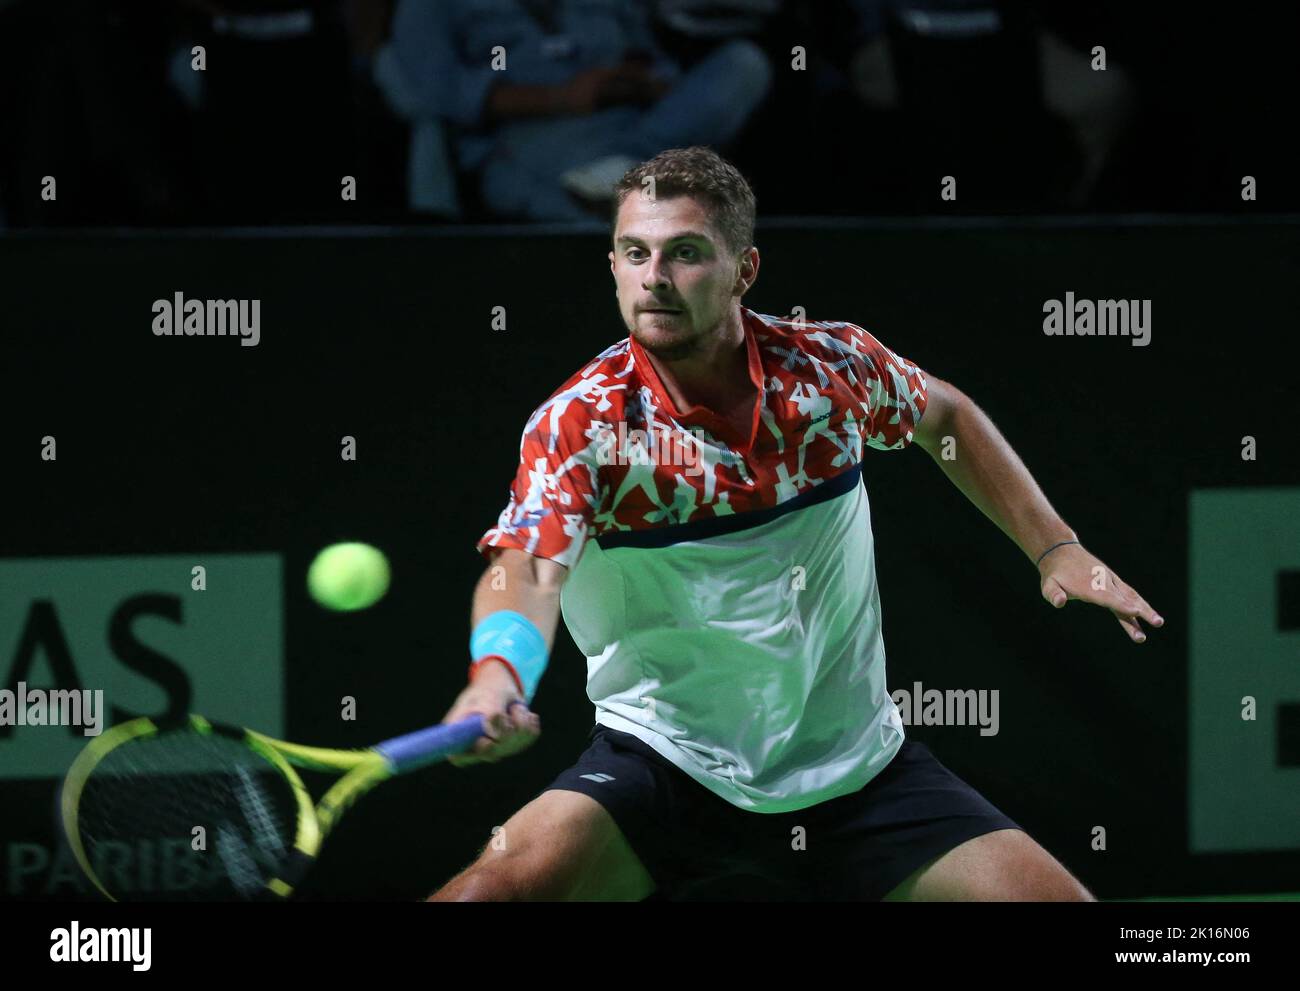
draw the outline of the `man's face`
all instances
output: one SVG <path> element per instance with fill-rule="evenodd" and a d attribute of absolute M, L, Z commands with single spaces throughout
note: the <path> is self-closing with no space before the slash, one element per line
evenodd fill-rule
<path fill-rule="evenodd" d="M 610 258 L 622 316 L 630 334 L 647 350 L 669 360 L 688 357 L 714 336 L 734 301 L 746 291 L 756 272 L 756 250 L 734 258 L 702 205 L 689 195 L 655 200 L 633 191 L 620 206 Z"/>

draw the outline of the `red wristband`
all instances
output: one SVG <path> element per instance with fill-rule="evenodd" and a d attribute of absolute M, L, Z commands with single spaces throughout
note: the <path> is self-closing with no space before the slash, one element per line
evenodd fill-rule
<path fill-rule="evenodd" d="M 512 664 L 504 656 L 493 654 L 488 654 L 472 662 L 469 669 L 469 681 L 473 680 L 481 665 L 489 661 L 499 661 L 507 668 L 519 690 L 521 697 L 525 694 L 521 678 Z"/>

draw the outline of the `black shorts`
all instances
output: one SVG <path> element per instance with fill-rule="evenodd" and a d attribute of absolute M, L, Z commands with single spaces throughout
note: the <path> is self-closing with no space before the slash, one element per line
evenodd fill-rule
<path fill-rule="evenodd" d="M 789 900 L 880 900 L 923 865 L 965 841 L 991 831 L 1020 827 L 944 766 L 924 744 L 907 739 L 890 763 L 860 790 L 800 810 L 771 814 L 742 809 L 711 792 L 635 736 L 597 724 L 592 730 L 588 749 L 544 791 L 559 789 L 581 792 L 598 801 L 610 814 L 656 884 L 656 899 L 728 898 L 738 890 L 751 900 L 767 897 Z"/>

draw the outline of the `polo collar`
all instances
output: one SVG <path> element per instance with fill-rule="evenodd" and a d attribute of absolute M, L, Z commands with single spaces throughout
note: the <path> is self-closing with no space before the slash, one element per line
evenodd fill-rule
<path fill-rule="evenodd" d="M 744 437 L 738 435 L 728 421 L 711 410 L 699 405 L 693 406 L 687 411 L 678 410 L 668 393 L 649 356 L 633 336 L 629 335 L 634 362 L 644 383 L 649 389 L 658 406 L 666 411 L 675 420 L 686 425 L 700 425 L 716 436 L 724 438 L 733 449 L 748 451 L 752 446 L 759 422 L 761 406 L 765 396 L 765 380 L 759 348 L 755 334 L 754 322 L 758 319 L 752 310 L 741 306 L 741 320 L 747 352 L 747 364 L 753 404 L 749 429 Z"/>

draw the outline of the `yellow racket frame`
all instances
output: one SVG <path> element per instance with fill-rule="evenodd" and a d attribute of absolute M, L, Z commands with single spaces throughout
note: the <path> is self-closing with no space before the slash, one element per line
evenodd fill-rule
<path fill-rule="evenodd" d="M 268 760 L 290 784 L 297 805 L 292 878 L 275 877 L 266 883 L 269 893 L 279 898 L 287 898 L 310 862 L 316 858 L 325 839 L 344 812 L 372 788 L 396 773 L 388 760 L 372 748 L 346 750 L 308 746 L 282 741 L 248 729 L 221 727 Z M 99 879 L 82 844 L 78 822 L 80 800 L 86 781 L 111 750 L 139 739 L 164 732 L 189 731 L 212 734 L 218 727 L 201 716 L 191 714 L 182 725 L 164 727 L 150 717 L 141 717 L 116 726 L 91 741 L 80 753 L 66 774 L 61 799 L 61 814 L 64 830 L 77 862 L 86 875 L 109 900 L 117 901 Z M 293 767 L 343 774 L 314 806 L 303 782 Z"/>

